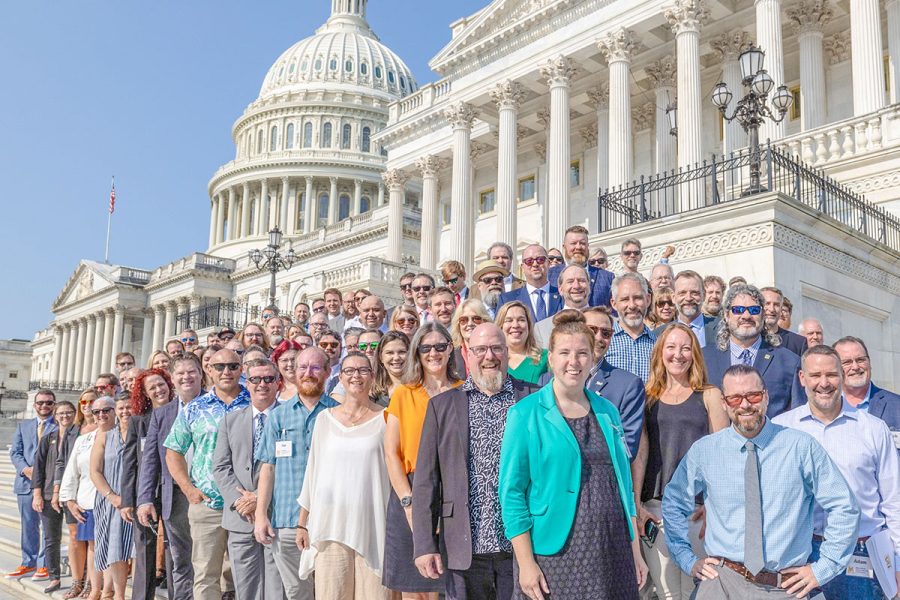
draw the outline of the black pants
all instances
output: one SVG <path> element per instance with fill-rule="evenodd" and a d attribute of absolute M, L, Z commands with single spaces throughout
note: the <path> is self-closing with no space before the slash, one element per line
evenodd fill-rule
<path fill-rule="evenodd" d="M 45 500 L 43 510 L 40 516 L 44 535 L 45 559 L 45 565 L 48 570 L 50 580 L 60 579 L 61 574 L 60 563 L 60 557 L 62 526 L 64 516 L 62 512 L 58 512 L 53 509 L 50 502 Z"/>
<path fill-rule="evenodd" d="M 447 600 L 511 600 L 514 589 L 513 566 L 513 557 L 511 553 L 499 552 L 488 554 L 473 554 L 470 568 L 464 571 L 456 570 L 448 570 L 447 585 Z"/>

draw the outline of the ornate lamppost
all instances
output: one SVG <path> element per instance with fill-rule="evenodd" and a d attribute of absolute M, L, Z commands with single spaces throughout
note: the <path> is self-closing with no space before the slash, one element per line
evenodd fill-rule
<path fill-rule="evenodd" d="M 299 260 L 291 246 L 284 255 L 279 251 L 282 241 L 282 232 L 277 226 L 269 231 L 269 243 L 264 249 L 253 249 L 248 252 L 248 259 L 258 270 L 271 272 L 269 299 L 269 304 L 275 307 L 276 281 L 277 271 L 288 270 Z"/>
<path fill-rule="evenodd" d="M 712 93 L 712 101 L 721 113 L 725 121 L 730 122 L 736 119 L 749 135 L 750 157 L 750 186 L 743 194 L 754 194 L 765 190 L 760 183 L 760 162 L 759 127 L 767 119 L 779 124 L 784 118 L 793 101 L 793 97 L 785 85 L 779 85 L 771 99 L 771 103 L 778 115 L 771 110 L 767 103 L 768 95 L 775 86 L 775 82 L 763 67 L 765 52 L 759 48 L 752 45 L 740 54 L 739 59 L 742 76 L 742 86 L 747 89 L 746 94 L 738 100 L 731 116 L 725 114 L 733 95 L 724 82 L 717 83 Z"/>

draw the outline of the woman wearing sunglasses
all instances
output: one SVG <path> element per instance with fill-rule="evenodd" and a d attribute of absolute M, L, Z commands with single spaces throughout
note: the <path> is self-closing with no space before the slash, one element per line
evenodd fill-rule
<path fill-rule="evenodd" d="M 662 287 L 652 292 L 651 305 L 651 309 L 648 313 L 644 323 L 651 329 L 657 329 L 676 320 L 677 314 L 674 298 L 674 291 L 668 287 Z"/>
<path fill-rule="evenodd" d="M 398 331 L 404 333 L 410 340 L 415 335 L 420 323 L 419 316 L 414 306 L 404 304 L 396 307 L 391 316 L 389 327 L 390 331 Z"/>
<path fill-rule="evenodd" d="M 642 548 L 652 581 L 660 600 L 688 600 L 695 587 L 692 577 L 683 573 L 670 557 L 664 538 L 661 517 L 661 503 L 665 488 L 683 457 L 694 442 L 706 435 L 722 429 L 730 423 L 723 407 L 721 391 L 707 384 L 707 372 L 698 340 L 690 328 L 682 323 L 672 323 L 660 335 L 651 354 L 645 414 L 639 452 L 632 464 L 639 530 L 643 541 Z M 697 556 L 704 556 L 700 533 L 704 520 L 703 506 L 698 506 L 693 516 L 690 533 Z"/>
<path fill-rule="evenodd" d="M 295 397 L 298 393 L 298 384 L 296 366 L 296 360 L 298 355 L 301 350 L 299 343 L 290 339 L 286 339 L 279 344 L 272 353 L 271 360 L 278 368 L 281 378 L 281 388 L 276 397 L 283 402 Z"/>
<path fill-rule="evenodd" d="M 76 539 L 80 542 L 87 544 L 86 560 L 87 564 L 87 582 L 76 595 L 75 593 L 82 582 L 76 565 L 72 564 L 74 580 L 72 588 L 66 593 L 65 598 L 83 597 L 98 600 L 103 590 L 103 574 L 95 568 L 94 546 L 95 534 L 95 525 L 94 512 L 96 489 L 91 477 L 90 463 L 92 448 L 99 433 L 113 428 L 115 424 L 115 402 L 111 397 L 105 396 L 95 400 L 91 406 L 91 411 L 96 423 L 96 429 L 79 436 L 73 445 L 61 481 L 59 497 L 77 521 Z"/>
<path fill-rule="evenodd" d="M 537 384 L 548 369 L 547 357 L 549 352 L 540 348 L 534 337 L 534 323 L 530 312 L 522 302 L 512 301 L 501 306 L 497 313 L 496 322 L 503 332 L 508 348 L 509 359 L 508 372 L 510 376 L 521 381 L 530 383 Z"/>
<path fill-rule="evenodd" d="M 387 408 L 391 396 L 401 383 L 401 379 L 408 355 L 410 343 L 409 339 L 403 332 L 390 331 L 380 339 L 375 358 L 375 380 L 372 391 L 374 402 Z"/>
<path fill-rule="evenodd" d="M 385 557 L 383 580 L 385 587 L 401 592 L 403 600 L 436 600 L 439 592 L 444 592 L 444 581 L 428 579 L 421 575 L 414 564 L 411 525 L 411 483 L 414 473 L 420 437 L 429 400 L 436 395 L 460 385 L 461 381 L 457 378 L 452 339 L 447 330 L 437 323 L 427 323 L 421 326 L 412 340 L 401 383 L 393 393 L 386 412 L 387 426 L 385 434 L 385 458 L 393 492 L 388 503 Z"/>
<path fill-rule="evenodd" d="M 469 338 L 473 330 L 482 323 L 492 320 L 483 302 L 479 299 L 470 298 L 461 302 L 454 313 L 451 321 L 450 330 L 454 347 L 454 360 L 460 376 L 468 376 L 467 354 L 467 347 Z"/>
<path fill-rule="evenodd" d="M 122 506 L 121 487 L 122 459 L 132 405 L 131 397 L 122 394 L 115 402 L 115 421 L 109 420 L 98 432 L 90 454 L 90 477 L 97 491 L 95 498 L 94 513 L 96 532 L 94 560 L 96 570 L 103 572 L 104 597 L 125 600 L 125 591 L 128 575 L 128 562 L 131 558 L 133 542 L 132 536 L 133 532 L 132 524 L 124 520 L 118 510 Z"/>

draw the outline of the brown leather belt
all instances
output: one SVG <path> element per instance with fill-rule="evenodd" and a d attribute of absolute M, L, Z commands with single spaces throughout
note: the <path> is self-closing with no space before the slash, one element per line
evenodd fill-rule
<path fill-rule="evenodd" d="M 719 561 L 720 565 L 725 566 L 736 572 L 749 582 L 760 585 L 764 585 L 772 587 L 779 587 L 782 581 L 782 577 L 781 573 L 776 573 L 765 571 L 761 571 L 754 576 L 742 563 L 735 562 L 722 557 L 712 557 Z"/>
<path fill-rule="evenodd" d="M 813 540 L 821 543 L 825 541 L 825 538 L 817 534 L 813 534 Z M 869 540 L 870 536 L 864 536 L 857 539 L 857 543 L 865 544 Z"/>

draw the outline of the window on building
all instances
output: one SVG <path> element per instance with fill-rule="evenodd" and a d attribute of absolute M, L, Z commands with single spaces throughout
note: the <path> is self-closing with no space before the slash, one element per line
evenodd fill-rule
<path fill-rule="evenodd" d="M 339 198 L 339 203 L 338 220 L 344 220 L 350 216 L 351 200 L 349 195 L 345 194 L 341 194 Z"/>
<path fill-rule="evenodd" d="M 271 152 L 277 150 L 277 142 L 278 130 L 277 126 L 272 126 L 270 134 L 270 138 L 269 151 Z"/>
<path fill-rule="evenodd" d="M 327 224 L 329 205 L 329 194 L 324 192 L 319 195 L 318 202 L 317 226 L 322 227 Z"/>
<path fill-rule="evenodd" d="M 8 378 L 11 379 L 17 379 L 18 377 L 18 372 L 16 371 L 9 371 L 8 374 Z"/>
<path fill-rule="evenodd" d="M 407 192 L 405 196 L 405 205 L 413 207 L 418 207 L 419 203 L 419 195 L 414 192 Z"/>
<path fill-rule="evenodd" d="M 306 209 L 306 197 L 305 192 L 298 192 L 297 201 L 297 209 L 295 212 L 296 223 L 295 221 L 295 231 L 301 232 L 304 226 Z"/>
<path fill-rule="evenodd" d="M 376 65 L 374 70 L 374 74 L 376 79 L 381 79 L 382 77 L 382 68 L 380 65 Z"/>
<path fill-rule="evenodd" d="M 303 60 L 301 63 L 301 70 L 304 74 L 308 71 L 309 63 L 308 59 L 305 56 Z"/>
<path fill-rule="evenodd" d="M 262 129 L 258 131 L 257 140 L 257 153 L 260 154 L 263 152 L 264 137 L 264 133 Z"/>
<path fill-rule="evenodd" d="M 388 71 L 388 82 L 393 85 L 395 82 L 395 75 L 393 71 Z"/>
<path fill-rule="evenodd" d="M 577 187 L 581 185 L 580 160 L 575 160 L 570 162 L 570 187 Z"/>
<path fill-rule="evenodd" d="M 360 73 L 364 76 L 368 74 L 368 64 L 365 62 L 361 62 L 360 65 Z"/>
<path fill-rule="evenodd" d="M 532 200 L 535 198 L 535 177 L 533 176 L 526 177 L 519 180 L 518 200 L 521 202 Z"/>
<path fill-rule="evenodd" d="M 367 196 L 363 195 L 360 200 L 360 214 L 365 213 L 369 211 L 371 207 L 371 199 Z"/>
<path fill-rule="evenodd" d="M 789 117 L 791 121 L 796 120 L 801 118 L 801 100 L 800 85 L 789 88 L 793 101 L 789 111 L 790 115 Z"/>
<path fill-rule="evenodd" d="M 345 124 L 342 126 L 341 147 L 343 149 L 350 149 L 351 145 L 352 128 L 350 124 Z"/>
<path fill-rule="evenodd" d="M 312 147 L 313 128 L 313 124 L 311 122 L 307 122 L 304 124 L 303 139 L 303 147 L 308 148 Z"/>
<path fill-rule="evenodd" d="M 337 58 L 332 58 L 329 62 L 329 69 L 332 71 L 336 71 L 338 68 L 338 63 Z"/>
<path fill-rule="evenodd" d="M 406 88 L 406 80 L 404 76 L 401 76 L 400 79 L 400 85 L 401 89 L 405 90 Z"/>
<path fill-rule="evenodd" d="M 286 129 L 285 146 L 286 149 L 292 149 L 294 145 L 294 123 L 289 123 Z"/>
<path fill-rule="evenodd" d="M 322 135 L 321 148 L 330 148 L 332 144 L 332 125 L 329 121 L 323 124 Z"/>
<path fill-rule="evenodd" d="M 345 61 L 345 71 L 350 74 L 353 70 L 353 62 L 350 58 Z"/>
<path fill-rule="evenodd" d="M 449 202 L 441 203 L 441 218 L 442 226 L 450 225 L 451 220 L 451 206 Z"/>
<path fill-rule="evenodd" d="M 323 63 L 321 58 L 317 58 L 315 61 L 314 66 L 316 72 L 321 72 Z"/>
<path fill-rule="evenodd" d="M 296 67 L 296 63 L 294 63 L 292 62 L 289 68 L 289 73 L 292 74 L 295 72 Z"/>
<path fill-rule="evenodd" d="M 371 131 L 370 127 L 363 127 L 362 132 L 362 136 L 361 151 L 367 153 L 371 151 Z"/>
<path fill-rule="evenodd" d="M 490 189 L 481 192 L 479 195 L 479 213 L 482 214 L 488 213 L 493 211 L 495 206 L 495 193 L 494 189 Z"/>

